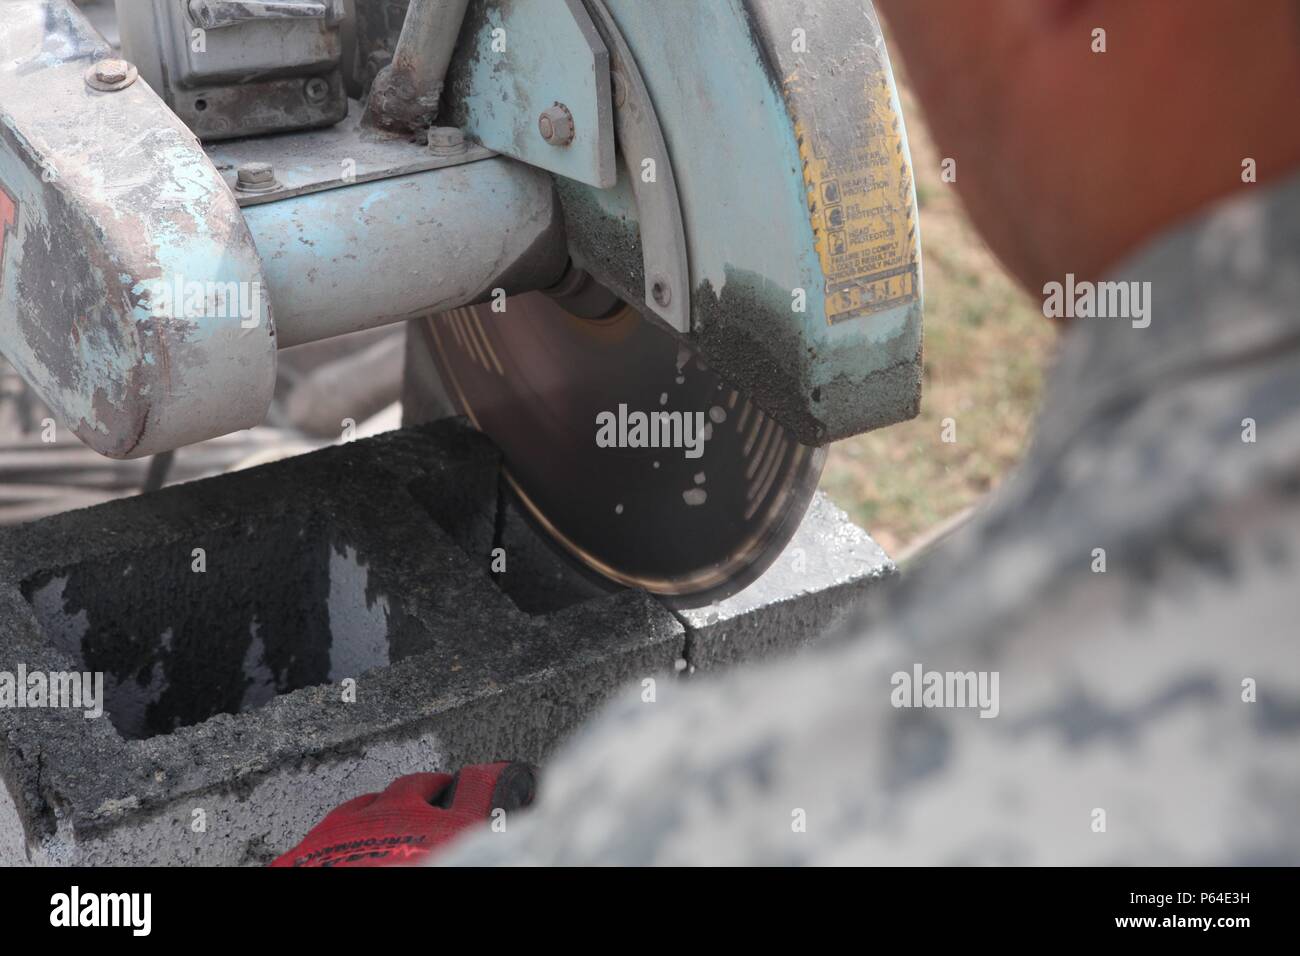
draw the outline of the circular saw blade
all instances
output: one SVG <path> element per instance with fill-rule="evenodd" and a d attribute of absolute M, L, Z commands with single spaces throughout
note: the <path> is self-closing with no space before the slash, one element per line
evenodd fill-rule
<path fill-rule="evenodd" d="M 476 427 L 490 436 L 502 451 L 508 479 L 532 518 L 577 561 L 612 581 L 660 595 L 678 607 L 699 607 L 735 593 L 756 579 L 782 551 L 802 519 L 822 471 L 826 451 L 797 444 L 778 423 L 706 367 L 677 337 L 620 302 L 597 318 L 577 317 L 547 295 L 533 293 L 508 300 L 504 313 L 485 306 L 462 308 L 430 318 L 436 362 L 449 395 Z"/>

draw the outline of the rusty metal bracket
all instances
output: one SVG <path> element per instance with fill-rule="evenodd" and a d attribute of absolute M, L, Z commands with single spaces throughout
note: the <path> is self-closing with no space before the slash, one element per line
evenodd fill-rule
<path fill-rule="evenodd" d="M 265 3 L 248 0 L 124 0 L 116 5 L 123 56 L 135 63 L 141 76 L 204 142 L 326 126 L 342 120 L 348 107 L 342 72 L 345 8 L 340 0 Z"/>
<path fill-rule="evenodd" d="M 462 141 L 461 148 L 446 152 L 433 152 L 430 148 L 400 139 L 368 135 L 356 121 L 350 120 L 326 129 L 286 134 L 271 138 L 251 138 L 208 145 L 207 153 L 236 195 L 241 208 L 285 200 L 296 196 L 480 161 L 497 154 L 477 144 Z M 255 191 L 238 189 L 239 170 L 257 162 L 271 165 L 275 182 L 271 188 Z M 359 116 L 361 112 L 355 103 L 351 114 Z"/>
<path fill-rule="evenodd" d="M 367 125 L 394 132 L 418 131 L 429 127 L 437 117 L 446 74 L 461 30 L 469 0 L 411 0 L 392 62 L 381 71 L 374 82 L 367 105 L 364 121 Z"/>

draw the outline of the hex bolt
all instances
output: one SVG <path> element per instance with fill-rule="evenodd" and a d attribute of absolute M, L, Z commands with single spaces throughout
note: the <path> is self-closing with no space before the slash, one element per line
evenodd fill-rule
<path fill-rule="evenodd" d="M 95 76 L 101 82 L 107 84 L 117 84 L 122 82 L 129 76 L 129 66 L 125 61 L 118 59 L 110 59 L 98 62 L 95 67 Z"/>
<path fill-rule="evenodd" d="M 274 168 L 270 163 L 260 162 L 250 162 L 242 165 L 238 168 L 236 178 L 236 187 L 239 191 L 260 193 L 271 191 L 278 188 L 279 184 L 275 177 Z"/>
<path fill-rule="evenodd" d="M 85 81 L 91 88 L 105 92 L 114 92 L 128 87 L 134 83 L 138 76 L 138 69 L 131 62 L 118 58 L 109 58 L 94 63 L 85 74 Z"/>
<path fill-rule="evenodd" d="M 314 105 L 321 105 L 328 100 L 331 90 L 329 82 L 322 77 L 313 77 L 304 83 L 304 95 L 307 101 Z"/>
<path fill-rule="evenodd" d="M 544 140 L 553 146 L 564 147 L 572 143 L 576 134 L 575 125 L 571 111 L 564 104 L 557 102 L 543 112 L 539 119 L 539 130 Z"/>
<path fill-rule="evenodd" d="M 456 127 L 434 127 L 429 129 L 427 141 L 429 152 L 437 156 L 456 156 L 466 152 L 467 146 L 464 135 L 462 130 Z"/>

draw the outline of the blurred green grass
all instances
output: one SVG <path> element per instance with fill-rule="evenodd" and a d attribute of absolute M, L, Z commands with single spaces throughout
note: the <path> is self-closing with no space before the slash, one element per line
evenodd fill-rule
<path fill-rule="evenodd" d="M 822 488 L 891 554 L 903 552 L 949 518 L 965 510 L 993 489 L 1021 458 L 1034 418 L 1057 336 L 1038 306 L 1012 281 L 975 232 L 952 185 L 941 181 L 939 155 L 903 76 L 898 77 L 916 175 L 922 234 L 925 290 L 924 394 L 918 419 L 834 444 L 821 483 Z M 942 442 L 943 420 L 955 420 L 956 442 Z"/>

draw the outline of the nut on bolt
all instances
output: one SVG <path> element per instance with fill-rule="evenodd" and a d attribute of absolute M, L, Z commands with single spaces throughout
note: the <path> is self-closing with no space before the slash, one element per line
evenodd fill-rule
<path fill-rule="evenodd" d="M 429 129 L 427 141 L 429 151 L 434 155 L 441 156 L 454 156 L 464 153 L 467 148 L 465 138 L 462 130 L 456 127 L 434 127 Z"/>
<path fill-rule="evenodd" d="M 85 82 L 93 89 L 105 92 L 112 92 L 127 88 L 138 78 L 138 70 L 131 62 L 122 59 L 110 58 L 95 62 L 85 74 Z"/>
<path fill-rule="evenodd" d="M 575 125 L 571 111 L 564 104 L 557 102 L 543 112 L 539 119 L 539 130 L 544 140 L 553 146 L 564 147 L 572 143 L 576 134 Z"/>
<path fill-rule="evenodd" d="M 253 193 L 268 192 L 279 188 L 279 184 L 275 176 L 274 169 L 270 163 L 260 162 L 250 162 L 242 165 L 238 168 L 236 176 L 236 187 L 238 191 Z"/>

